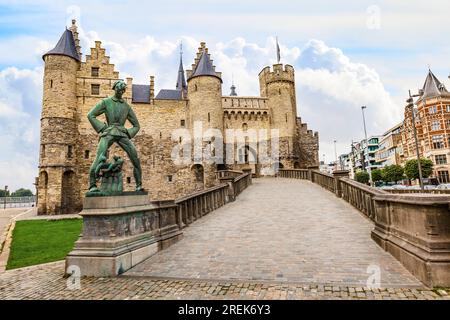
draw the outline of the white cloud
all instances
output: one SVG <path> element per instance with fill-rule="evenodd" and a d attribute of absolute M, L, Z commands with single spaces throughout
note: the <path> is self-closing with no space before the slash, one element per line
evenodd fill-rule
<path fill-rule="evenodd" d="M 10 190 L 15 190 L 22 187 L 28 188 L 34 190 L 33 184 L 34 178 L 37 174 L 39 135 L 39 116 L 41 107 L 42 95 L 42 68 L 37 68 L 32 70 L 28 69 L 8 68 L 0 71 L 0 139 L 1 143 L 0 162 L 0 185 L 8 185 Z"/>

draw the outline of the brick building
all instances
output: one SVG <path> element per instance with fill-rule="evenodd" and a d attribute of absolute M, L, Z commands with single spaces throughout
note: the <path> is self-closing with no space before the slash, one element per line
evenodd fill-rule
<path fill-rule="evenodd" d="M 417 108 L 413 109 L 416 113 L 416 126 L 419 143 L 419 150 L 420 156 L 432 160 L 434 164 L 434 177 L 438 178 L 440 183 L 449 183 L 450 162 L 450 94 L 445 87 L 429 69 L 421 94 L 423 94 L 417 102 Z M 411 108 L 405 107 L 405 118 L 402 133 L 402 141 L 404 156 L 404 161 L 415 159 L 416 155 L 415 142 L 413 133 L 412 112 Z"/>

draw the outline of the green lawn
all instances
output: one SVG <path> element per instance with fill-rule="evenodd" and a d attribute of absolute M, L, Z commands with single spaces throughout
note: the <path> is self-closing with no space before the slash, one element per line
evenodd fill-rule
<path fill-rule="evenodd" d="M 72 249 L 81 232 L 82 224 L 82 219 L 66 219 L 64 220 L 40 220 L 18 221 L 13 232 L 13 236 L 10 254 L 7 266 L 7 270 L 45 263 L 52 262 L 64 259 Z"/>

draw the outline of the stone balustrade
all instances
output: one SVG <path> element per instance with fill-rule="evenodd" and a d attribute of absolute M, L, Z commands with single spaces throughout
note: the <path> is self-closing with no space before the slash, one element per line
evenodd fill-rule
<path fill-rule="evenodd" d="M 335 183 L 335 179 L 332 175 L 318 171 L 312 171 L 311 177 L 311 181 L 334 193 L 336 191 L 335 187 L 336 187 Z"/>
<path fill-rule="evenodd" d="M 374 220 L 376 215 L 374 197 L 378 195 L 389 194 L 388 192 L 370 187 L 350 179 L 346 178 L 342 178 L 340 181 L 341 185 L 341 194 L 342 198 L 363 213 L 372 220 Z"/>
<path fill-rule="evenodd" d="M 284 169 L 279 172 L 278 177 L 288 178 L 305 179 L 317 184 L 341 197 L 368 217 L 374 222 L 375 226 L 371 236 L 382 248 L 390 253 L 397 259 L 413 274 L 426 285 L 432 287 L 450 287 L 450 196 L 445 189 L 441 194 L 432 194 L 432 190 L 427 190 L 427 193 L 420 193 L 420 190 L 392 190 L 395 194 L 359 183 L 348 178 L 348 171 L 337 171 L 330 175 L 314 170 L 309 170 L 308 178 L 305 178 L 305 174 L 293 169 Z"/>
<path fill-rule="evenodd" d="M 235 177 L 230 176 L 221 178 L 219 180 L 224 183 L 227 183 L 228 187 L 228 201 L 234 201 L 239 194 L 249 186 L 252 184 L 252 173 L 248 172 L 247 173 L 243 173 L 241 172 L 239 176 Z"/>
<path fill-rule="evenodd" d="M 277 176 L 283 178 L 289 178 L 298 179 L 309 180 L 309 170 L 305 169 L 292 169 L 286 170 L 282 169 L 278 172 Z"/>
<path fill-rule="evenodd" d="M 222 171 L 217 171 L 216 174 L 217 179 L 235 177 L 237 177 L 243 174 L 243 172 L 242 171 L 228 170 L 220 170 Z"/>
<path fill-rule="evenodd" d="M 178 207 L 177 222 L 180 228 L 184 228 L 203 216 L 211 212 L 224 205 L 228 202 L 228 184 L 224 183 L 223 184 L 185 196 L 176 200 L 175 203 Z"/>

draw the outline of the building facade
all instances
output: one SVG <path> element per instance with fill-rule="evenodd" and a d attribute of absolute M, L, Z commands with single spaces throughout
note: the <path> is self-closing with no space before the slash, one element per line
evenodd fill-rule
<path fill-rule="evenodd" d="M 379 164 L 381 168 L 391 165 L 401 165 L 403 162 L 403 155 L 402 134 L 403 122 L 398 124 L 384 133 L 382 137 L 380 138 L 379 147 L 375 154 L 375 158 L 377 163 Z"/>
<path fill-rule="evenodd" d="M 404 153 L 404 162 L 417 158 L 416 147 L 415 143 L 413 125 L 415 125 L 417 131 L 419 150 L 420 156 L 432 160 L 434 164 L 434 170 L 433 177 L 437 178 L 440 183 L 449 183 L 450 162 L 450 95 L 443 83 L 441 83 L 433 73 L 429 70 L 422 90 L 421 95 L 414 108 L 415 116 L 415 124 L 413 124 L 412 115 L 413 110 L 409 107 L 405 107 L 405 117 L 402 135 L 402 141 Z"/>
<path fill-rule="evenodd" d="M 291 65 L 278 64 L 263 69 L 259 74 L 260 96 L 254 97 L 237 96 L 234 84 L 230 95 L 222 95 L 222 74 L 216 71 L 205 43 L 201 43 L 191 69 L 185 72 L 181 58 L 175 88 L 162 90 L 155 96 L 155 78 L 150 75 L 148 84 L 134 84 L 132 78 L 126 78 L 127 88 L 124 98 L 132 107 L 139 119 L 141 130 L 133 140 L 140 156 L 143 174 L 143 187 L 149 191 L 151 200 L 170 200 L 217 184 L 216 171 L 221 169 L 250 170 L 256 175 L 273 174 L 275 168 L 305 168 L 309 166 L 318 166 L 318 133 L 310 130 L 297 114 L 294 69 Z M 41 124 L 41 139 L 38 184 L 38 214 L 62 214 L 76 212 L 81 209 L 84 195 L 88 188 L 88 173 L 97 149 L 98 137 L 88 121 L 86 116 L 92 107 L 101 100 L 113 94 L 112 84 L 121 77 L 98 40 L 83 60 L 78 38 L 77 27 L 74 20 L 70 29 L 66 29 L 55 48 L 44 55 L 44 85 Z M 173 153 L 175 149 L 183 154 L 186 141 L 180 136 L 173 135 L 179 129 L 184 129 L 193 136 L 196 129 L 203 132 L 218 130 L 224 138 L 224 145 L 218 147 L 212 139 L 200 142 L 201 146 L 209 151 L 213 157 L 220 148 L 229 152 L 223 158 L 231 157 L 232 163 L 222 163 L 192 156 L 187 163 L 173 163 Z M 275 128 L 279 133 L 279 155 L 273 163 L 260 162 L 262 139 L 256 145 L 249 142 L 248 132 L 258 131 L 264 128 L 268 134 Z M 124 190 L 133 190 L 134 184 L 131 164 L 126 161 L 124 167 Z M 244 146 L 226 135 L 227 129 L 241 130 L 245 137 Z M 109 154 L 127 157 L 118 146 L 113 146 Z M 273 150 L 269 134 L 266 139 L 267 155 Z"/>

